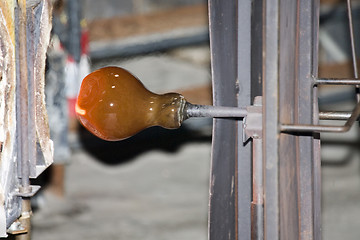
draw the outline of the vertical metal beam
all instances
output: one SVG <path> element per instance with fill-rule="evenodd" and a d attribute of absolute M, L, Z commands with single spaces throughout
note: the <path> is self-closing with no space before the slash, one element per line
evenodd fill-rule
<path fill-rule="evenodd" d="M 18 47 L 19 51 L 19 64 L 16 66 L 19 67 L 20 79 L 20 84 L 16 86 L 19 88 L 20 96 L 19 100 L 20 118 L 21 125 L 19 137 L 20 135 L 20 142 L 21 141 L 19 150 L 20 154 L 21 168 L 21 180 L 20 193 L 27 193 L 31 192 L 30 182 L 29 178 L 30 174 L 29 143 L 29 102 L 28 85 L 27 40 L 27 32 L 26 25 L 27 21 L 26 6 L 26 0 L 18 0 L 19 14 L 19 20 L 18 33 L 17 35 L 19 43 Z M 23 227 L 26 227 L 27 233 L 17 236 L 16 239 L 23 240 L 30 239 L 31 235 L 30 228 L 31 230 L 30 222 L 30 218 L 31 206 L 29 198 L 23 198 L 22 203 L 22 209 L 21 216 L 19 219 Z"/>
<path fill-rule="evenodd" d="M 242 107 L 249 106 L 252 102 L 255 96 L 262 95 L 254 91 L 252 92 L 253 86 L 251 80 L 253 77 L 252 71 L 260 72 L 262 66 L 260 61 L 256 66 L 258 67 L 252 67 L 254 62 L 253 58 L 252 41 L 252 28 L 253 20 L 260 21 L 261 18 L 255 18 L 252 9 L 254 2 L 250 1 L 238 1 L 237 12 L 237 70 L 238 92 L 238 107 Z M 252 192 L 251 159 L 251 142 L 244 144 L 242 139 L 243 133 L 243 121 L 238 121 L 237 144 L 237 194 L 237 225 L 238 239 L 246 240 L 251 238 L 251 196 Z"/>
<path fill-rule="evenodd" d="M 253 175 L 252 179 L 253 183 L 252 211 L 252 240 L 264 240 L 264 206 L 263 175 L 263 164 L 262 147 L 263 149 L 262 141 L 263 141 L 261 137 L 253 137 L 252 141 L 253 143 L 252 148 L 253 146 L 253 165 L 252 169 Z"/>
<path fill-rule="evenodd" d="M 36 27 L 34 23 L 35 16 L 34 15 L 32 6 L 27 6 L 27 44 L 26 48 L 27 52 L 27 56 L 28 86 L 28 126 L 36 126 L 36 94 L 34 76 L 34 68 L 28 66 L 34 66 L 34 60 L 37 52 L 35 47 L 35 43 L 37 39 L 35 37 Z M 29 156 L 29 171 L 30 177 L 35 175 L 34 173 L 35 167 L 31 166 L 36 164 L 37 151 L 36 144 L 36 127 L 28 127 L 28 137 L 27 142 L 28 140 Z"/>
<path fill-rule="evenodd" d="M 296 88 L 298 93 L 297 100 L 296 112 L 294 122 L 302 124 L 314 124 L 314 116 L 317 117 L 317 99 L 313 99 L 313 88 L 312 84 L 314 75 L 317 75 L 317 44 L 318 24 L 319 18 L 318 14 L 319 8 L 319 1 L 302 1 L 298 0 L 297 3 L 297 35 L 297 64 L 296 68 L 297 76 Z M 320 162 L 319 149 L 316 145 L 318 141 L 318 135 L 311 134 L 307 136 L 298 136 L 296 140 L 298 175 L 299 222 L 299 239 L 321 239 L 319 224 L 320 219 L 315 217 L 320 215 L 320 183 L 319 179 L 320 175 Z"/>
<path fill-rule="evenodd" d="M 298 0 L 289 1 L 279 0 L 279 65 L 279 122 L 292 122 L 299 117 L 297 107 L 300 93 L 299 92 L 297 77 L 298 71 L 297 67 L 298 61 L 297 57 L 299 53 L 297 48 L 298 40 Z M 301 181 L 297 167 L 298 161 L 298 157 L 300 153 L 297 147 L 298 143 L 298 137 L 290 134 L 281 134 L 278 141 L 279 147 L 279 184 L 280 228 L 280 239 L 298 239 L 300 230 L 299 221 L 299 196 L 298 185 Z M 311 117 L 311 115 L 302 117 Z"/>
<path fill-rule="evenodd" d="M 257 96 L 262 96 L 262 82 L 263 70 L 262 66 L 263 52 L 262 46 L 263 42 L 263 35 L 264 31 L 263 30 L 264 16 L 263 12 L 264 0 L 258 0 L 256 1 L 252 1 L 251 6 L 252 4 L 251 11 L 252 14 L 251 19 L 251 44 L 247 47 L 251 48 L 251 94 L 252 100 Z M 239 25 L 243 25 L 243 21 L 239 21 Z M 246 46 L 238 45 L 242 48 Z M 250 5 L 250 1 L 241 1 L 244 2 L 249 2 Z"/>
<path fill-rule="evenodd" d="M 319 223 L 314 221 L 320 221 L 320 167 L 318 153 L 318 136 L 310 134 L 303 136 L 279 133 L 278 123 L 293 123 L 314 124 L 314 119 L 318 114 L 314 97 L 316 93 L 312 85 L 312 76 L 317 73 L 317 41 L 318 1 L 284 0 L 267 0 L 265 4 L 265 12 L 264 65 L 264 87 L 263 91 L 264 121 L 265 180 L 265 239 L 320 239 Z"/>
<path fill-rule="evenodd" d="M 314 234 L 313 236 L 315 240 L 321 240 L 322 238 L 321 228 L 322 224 L 321 217 L 321 155 L 320 134 L 314 134 L 313 145 L 313 187 L 313 204 L 314 212 L 313 210 L 314 226 Z M 319 34 L 320 8 L 320 0 L 315 0 L 317 1 L 313 1 L 312 12 L 313 15 L 312 20 L 313 27 L 312 30 L 312 37 L 313 41 L 312 46 L 312 76 L 317 79 L 318 75 L 318 56 Z M 313 91 L 313 124 L 319 124 L 319 118 L 318 95 L 318 86 L 314 86 Z"/>
<path fill-rule="evenodd" d="M 229 119 L 215 119 L 213 129 L 213 143 L 210 182 L 209 232 L 209 239 L 219 240 L 224 239 L 238 239 L 238 226 L 237 219 L 249 218 L 250 200 L 247 204 L 248 209 L 241 209 L 244 211 L 237 212 L 237 201 L 243 201 L 242 197 L 238 200 L 239 190 L 237 181 L 248 181 L 248 179 L 237 179 L 237 169 L 237 165 L 240 158 L 237 147 L 242 145 L 242 140 L 239 144 L 238 131 L 238 121 Z M 223 106 L 231 106 L 236 107 L 238 104 L 237 96 L 239 83 L 237 83 L 238 76 L 237 71 L 238 56 L 237 49 L 237 33 L 238 1 L 234 0 L 229 1 L 213 0 L 209 0 L 209 7 L 210 41 L 211 51 L 214 105 Z M 244 240 L 250 235 L 250 231 L 240 230 L 245 233 Z M 243 194 L 250 198 L 249 186 Z M 238 216 L 238 214 L 244 214 L 247 216 Z M 246 156 L 242 161 L 247 161 Z"/>
<path fill-rule="evenodd" d="M 265 180 L 264 193 L 265 197 L 264 214 L 264 239 L 271 240 L 279 239 L 279 219 L 280 215 L 279 194 L 279 172 L 278 137 L 279 133 L 278 126 L 278 111 L 279 113 L 278 104 L 279 101 L 278 96 L 278 60 L 279 62 L 278 51 L 279 46 L 278 37 L 279 11 L 279 0 L 265 0 L 263 8 L 264 19 L 263 60 L 263 134 L 265 173 Z"/>
<path fill-rule="evenodd" d="M 19 7 L 19 32 L 18 36 L 19 40 L 19 63 L 20 83 L 18 86 L 20 89 L 20 99 L 19 103 L 20 117 L 21 126 L 20 135 L 21 143 L 19 151 L 21 158 L 21 180 L 23 191 L 27 192 L 30 184 L 29 175 L 29 156 L 28 133 L 29 128 L 28 123 L 28 78 L 27 67 L 26 34 L 26 20 L 27 22 L 26 13 L 26 0 L 18 1 Z"/>

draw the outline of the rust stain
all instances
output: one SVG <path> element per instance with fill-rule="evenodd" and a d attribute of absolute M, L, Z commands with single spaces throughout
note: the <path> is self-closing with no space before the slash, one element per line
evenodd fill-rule
<path fill-rule="evenodd" d="M 0 2 L 0 12 L 1 10 L 3 17 L 4 15 L 4 19 L 6 26 L 7 30 L 9 34 L 13 45 L 15 45 L 15 36 L 14 17 L 14 13 L 15 5 L 14 7 L 15 1 L 11 0 L 3 0 L 1 1 Z"/>

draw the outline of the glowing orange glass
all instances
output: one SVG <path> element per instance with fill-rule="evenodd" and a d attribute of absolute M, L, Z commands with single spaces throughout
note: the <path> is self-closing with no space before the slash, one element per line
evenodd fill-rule
<path fill-rule="evenodd" d="M 106 67 L 95 71 L 90 74 L 83 80 L 76 105 L 76 114 L 82 125 L 95 135 L 105 140 L 114 141 L 125 139 L 150 126 L 161 126 L 165 128 L 172 129 L 180 127 L 183 120 L 183 115 L 184 107 L 186 102 L 183 96 L 177 93 L 169 93 L 162 95 L 155 94 L 147 90 L 141 82 L 129 72 L 122 68 L 116 67 Z"/>

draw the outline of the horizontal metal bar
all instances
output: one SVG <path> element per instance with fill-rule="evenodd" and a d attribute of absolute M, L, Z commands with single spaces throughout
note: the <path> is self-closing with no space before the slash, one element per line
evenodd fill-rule
<path fill-rule="evenodd" d="M 319 119 L 322 120 L 348 120 L 350 118 L 351 114 L 351 112 L 339 112 L 327 111 L 325 112 L 319 112 Z"/>
<path fill-rule="evenodd" d="M 319 120 L 348 120 L 344 126 L 324 125 L 304 125 L 282 124 L 280 128 L 282 132 L 347 132 L 359 116 L 360 112 L 360 106 L 358 103 L 353 112 L 339 112 L 327 111 L 319 113 Z M 243 108 L 231 107 L 215 106 L 203 105 L 194 105 L 187 102 L 184 110 L 186 118 L 197 117 L 203 117 L 226 118 L 242 118 L 247 117 L 248 113 L 247 109 Z"/>
<path fill-rule="evenodd" d="M 343 126 L 336 126 L 328 125 L 330 126 L 324 125 L 296 125 L 286 124 L 282 124 L 280 127 L 280 131 L 283 132 L 343 132 Z"/>
<path fill-rule="evenodd" d="M 229 107 L 216 106 L 200 105 L 195 105 L 187 103 L 185 110 L 187 118 L 194 117 L 215 117 L 224 118 L 229 117 L 229 118 L 233 117 L 238 118 L 238 117 L 242 118 L 247 116 L 248 112 L 245 108 Z M 352 112 L 324 111 L 319 113 L 319 120 L 348 120 L 351 116 Z"/>
<path fill-rule="evenodd" d="M 359 116 L 360 114 L 360 102 L 358 102 L 355 108 L 346 122 L 345 125 L 341 126 L 325 125 L 306 125 L 284 124 L 280 125 L 280 131 L 283 132 L 340 132 L 347 132 Z"/>
<path fill-rule="evenodd" d="M 246 117 L 247 113 L 247 111 L 245 108 L 231 107 L 216 106 L 202 105 L 194 105 L 190 103 L 186 103 L 185 109 L 184 109 L 186 117 L 186 118 L 195 117 L 204 117 L 225 118 L 242 118 Z"/>
<path fill-rule="evenodd" d="M 360 85 L 360 80 L 358 79 L 316 79 L 315 82 L 316 85 Z"/>

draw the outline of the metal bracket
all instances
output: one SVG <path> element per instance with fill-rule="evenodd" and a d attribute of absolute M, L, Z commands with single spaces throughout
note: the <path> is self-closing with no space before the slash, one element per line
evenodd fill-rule
<path fill-rule="evenodd" d="M 14 235 L 27 233 L 28 231 L 28 229 L 23 226 L 19 220 L 17 220 L 13 222 L 10 226 L 7 231 L 7 233 Z"/>
<path fill-rule="evenodd" d="M 243 130 L 244 128 L 243 135 L 243 142 L 247 142 L 249 138 L 262 138 L 262 98 L 261 96 L 257 96 L 254 100 L 254 105 L 248 106 L 246 107 L 247 111 L 247 114 L 243 122 Z"/>
<path fill-rule="evenodd" d="M 15 190 L 17 191 L 13 194 L 16 196 L 23 197 L 31 197 L 33 196 L 40 190 L 41 186 L 37 185 L 30 185 L 28 190 L 26 191 L 24 191 L 20 188 Z"/>

